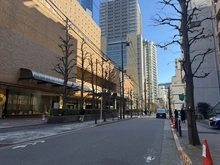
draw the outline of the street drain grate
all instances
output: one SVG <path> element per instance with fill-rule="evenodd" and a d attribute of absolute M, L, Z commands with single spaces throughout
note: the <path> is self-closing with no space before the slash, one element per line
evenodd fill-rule
<path fill-rule="evenodd" d="M 199 132 L 197 133 L 206 134 L 219 134 L 216 132 Z"/>

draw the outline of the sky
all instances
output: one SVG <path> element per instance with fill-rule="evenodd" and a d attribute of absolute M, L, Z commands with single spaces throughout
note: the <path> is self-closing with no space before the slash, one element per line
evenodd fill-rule
<path fill-rule="evenodd" d="M 176 34 L 178 34 L 179 33 L 171 28 L 172 27 L 166 26 L 156 26 L 158 27 L 153 26 L 153 21 L 150 19 L 153 17 L 158 13 L 163 13 L 167 12 L 171 12 L 171 8 L 166 8 L 161 11 L 162 7 L 158 2 L 160 0 L 138 0 L 141 12 L 142 18 L 142 33 L 143 39 L 149 40 L 154 42 L 155 43 L 163 44 L 164 43 L 170 41 L 172 41 L 172 37 Z M 161 48 L 157 47 L 157 57 L 158 79 L 158 83 L 166 83 L 171 82 L 171 78 L 175 75 L 175 62 L 174 64 L 175 59 L 180 57 L 180 46 L 178 45 L 171 45 L 165 50 Z M 95 22 L 98 24 L 98 15 L 99 5 L 101 0 L 93 0 L 94 2 L 93 13 Z"/>

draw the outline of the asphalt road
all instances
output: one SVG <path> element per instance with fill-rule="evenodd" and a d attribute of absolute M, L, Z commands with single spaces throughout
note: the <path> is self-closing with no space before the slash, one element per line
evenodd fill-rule
<path fill-rule="evenodd" d="M 144 164 L 157 165 L 161 164 L 161 154 L 164 149 L 164 134 L 165 126 L 164 128 L 165 119 L 145 118 L 138 119 L 135 119 L 123 121 L 82 130 L 75 131 L 43 139 L 36 140 L 16 145 L 3 148 L 0 149 L 0 161 L 2 165 L 75 165 L 140 165 Z M 169 139 L 173 141 L 173 139 Z"/>

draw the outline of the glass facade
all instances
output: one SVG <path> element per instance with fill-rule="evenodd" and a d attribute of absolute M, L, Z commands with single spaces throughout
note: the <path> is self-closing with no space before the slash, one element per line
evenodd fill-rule
<path fill-rule="evenodd" d="M 34 93 L 30 91 L 23 91 L 23 90 L 18 92 L 17 90 L 8 90 L 8 95 L 6 105 L 7 112 L 5 113 L 8 115 L 24 115 L 43 114 L 47 114 L 49 113 L 49 109 L 53 107 L 53 103 L 56 102 L 57 102 L 58 98 L 57 96 L 43 94 L 38 92 Z"/>
<path fill-rule="evenodd" d="M 108 45 L 107 48 L 107 53 L 110 58 L 111 56 L 111 58 L 114 62 L 116 66 L 121 68 L 122 66 L 121 55 L 122 57 L 121 42 L 120 44 L 116 44 Z M 123 46 L 123 65 L 124 67 L 127 66 L 127 50 L 126 50 L 127 48 L 124 43 Z"/>
<path fill-rule="evenodd" d="M 87 12 L 88 9 L 91 13 L 91 17 L 92 16 L 93 10 L 93 0 L 78 0 L 78 1 L 81 5 Z"/>

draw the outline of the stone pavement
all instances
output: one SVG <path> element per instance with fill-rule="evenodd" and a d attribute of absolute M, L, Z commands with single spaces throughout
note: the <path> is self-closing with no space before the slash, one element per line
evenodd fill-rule
<path fill-rule="evenodd" d="M 176 130 L 172 129 L 176 145 L 179 152 L 179 155 L 184 165 L 191 165 L 189 164 L 197 165 L 201 165 L 202 163 L 202 145 L 201 146 L 195 146 L 189 145 L 188 138 L 188 134 L 187 123 L 181 123 L 181 131 L 182 135 L 180 138 L 179 134 Z M 201 143 L 202 144 L 203 139 L 206 139 L 208 144 L 212 159 L 214 165 L 220 165 L 220 155 L 219 157 L 220 149 L 220 130 L 215 128 L 213 128 L 208 125 L 208 121 L 199 121 L 201 122 L 197 122 L 197 128 L 199 136 Z"/>
<path fill-rule="evenodd" d="M 1 119 L 0 122 L 0 147 L 5 147 L 3 146 L 11 145 L 24 142 L 33 140 L 47 137 L 56 135 L 62 133 L 74 130 L 78 130 L 86 128 L 94 127 L 95 125 L 94 121 L 89 121 L 81 123 L 76 122 L 74 123 L 51 124 L 46 124 L 46 120 L 42 121 L 41 119 L 35 118 L 26 118 L 28 119 L 22 118 L 24 119 Z"/>

